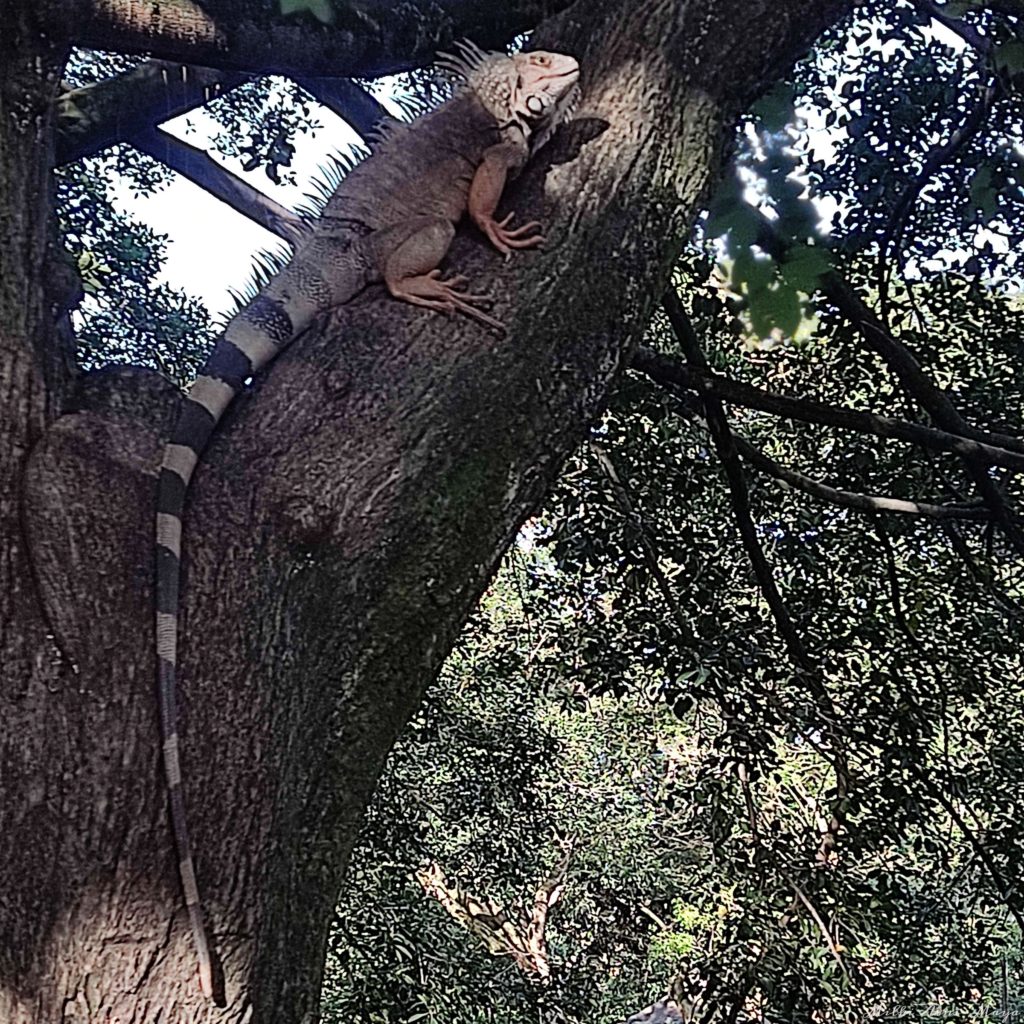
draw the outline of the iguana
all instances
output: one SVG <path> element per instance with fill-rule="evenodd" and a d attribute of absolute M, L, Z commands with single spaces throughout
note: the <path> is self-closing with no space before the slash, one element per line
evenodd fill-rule
<path fill-rule="evenodd" d="M 572 108 L 579 68 L 573 57 L 541 51 L 510 56 L 482 51 L 472 44 L 460 43 L 458 53 L 440 64 L 457 78 L 452 99 L 412 123 L 385 131 L 371 156 L 346 176 L 297 248 L 293 259 L 230 321 L 185 398 L 165 450 L 159 476 L 156 521 L 156 643 L 163 760 L 180 875 L 198 959 L 202 992 L 213 997 L 213 966 L 196 879 L 183 799 L 180 769 L 176 681 L 182 518 L 188 485 L 201 454 L 229 404 L 251 378 L 325 310 L 349 301 L 371 283 L 382 282 L 394 298 L 448 313 L 459 311 L 499 329 L 501 323 L 477 307 L 486 297 L 466 291 L 463 276 L 442 277 L 439 267 L 454 237 L 456 224 L 466 212 L 506 259 L 513 250 L 533 248 L 544 242 L 535 221 L 511 228 L 512 213 L 498 222 L 494 215 L 506 183 Z"/>

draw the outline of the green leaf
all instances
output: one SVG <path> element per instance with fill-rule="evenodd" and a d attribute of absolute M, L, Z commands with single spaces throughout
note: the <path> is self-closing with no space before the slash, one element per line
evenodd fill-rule
<path fill-rule="evenodd" d="M 994 61 L 996 68 L 1009 74 L 1014 75 L 1024 70 L 1024 41 L 1017 39 L 1011 39 L 999 45 L 996 49 L 994 55 Z"/>
<path fill-rule="evenodd" d="M 790 249 L 780 268 L 780 276 L 792 287 L 808 294 L 813 293 L 819 285 L 820 279 L 830 268 L 829 260 L 825 251 L 819 247 L 804 245 L 796 245 Z"/>
<path fill-rule="evenodd" d="M 335 13 L 330 0 L 279 0 L 281 13 L 286 16 L 306 12 L 310 13 L 319 21 L 324 24 L 330 24 L 334 21 Z"/>
<path fill-rule="evenodd" d="M 803 307 L 796 289 L 781 282 L 778 286 L 751 294 L 749 309 L 752 327 L 759 336 L 766 337 L 776 328 L 789 338 L 797 331 L 803 316 Z"/>
<path fill-rule="evenodd" d="M 993 167 L 988 164 L 981 164 L 970 179 L 969 188 L 969 194 L 972 205 L 979 209 L 986 218 L 990 218 L 996 214 L 998 203 L 998 190 L 993 183 Z"/>
<path fill-rule="evenodd" d="M 104 286 L 104 277 L 110 274 L 111 268 L 105 263 L 99 260 L 93 252 L 87 250 L 82 252 L 77 256 L 76 263 L 83 289 L 86 294 L 97 295 Z"/>
<path fill-rule="evenodd" d="M 756 241 L 760 227 L 759 218 L 755 210 L 747 203 L 738 199 L 731 199 L 726 202 L 712 205 L 705 229 L 709 238 L 716 238 L 727 236 L 727 248 L 731 255 L 747 248 Z"/>
<path fill-rule="evenodd" d="M 752 112 L 758 119 L 765 130 L 772 133 L 778 132 L 795 121 L 794 98 L 794 86 L 787 82 L 779 82 L 767 93 L 758 100 L 752 108 Z"/>
<path fill-rule="evenodd" d="M 736 256 L 732 268 L 731 279 L 736 291 L 752 294 L 764 290 L 775 276 L 775 266 L 771 259 L 755 257 L 750 248 L 745 248 Z"/>

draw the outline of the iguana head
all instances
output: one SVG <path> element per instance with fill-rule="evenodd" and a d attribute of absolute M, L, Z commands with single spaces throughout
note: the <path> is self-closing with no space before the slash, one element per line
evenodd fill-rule
<path fill-rule="evenodd" d="M 515 54 L 512 59 L 517 71 L 517 77 L 511 92 L 510 105 L 512 117 L 534 128 L 557 124 L 565 117 L 575 97 L 580 67 L 575 59 L 567 55 L 545 51 Z"/>
<path fill-rule="evenodd" d="M 439 65 L 460 77 L 501 125 L 514 124 L 520 126 L 533 145 L 537 145 L 539 135 L 545 136 L 570 114 L 576 96 L 579 67 L 575 59 L 567 55 L 545 51 L 537 51 L 509 56 L 500 53 L 484 52 L 467 40 L 456 44 L 459 53 L 447 56 Z"/>

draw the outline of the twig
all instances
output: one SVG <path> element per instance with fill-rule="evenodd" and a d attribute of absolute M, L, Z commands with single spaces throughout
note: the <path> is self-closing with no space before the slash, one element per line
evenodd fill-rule
<path fill-rule="evenodd" d="M 742 457 L 764 472 L 783 481 L 800 490 L 828 503 L 869 513 L 884 512 L 921 516 L 942 520 L 990 521 L 993 515 L 985 506 L 967 507 L 959 505 L 937 504 L 893 498 L 888 496 L 866 494 L 839 489 L 815 480 L 801 473 L 783 466 L 767 456 L 752 444 L 738 437 L 734 441 Z"/>
<path fill-rule="evenodd" d="M 920 643 L 910 626 L 905 616 L 902 605 L 900 583 L 891 539 L 880 522 L 876 520 L 874 524 L 877 535 L 881 541 L 885 556 L 889 586 L 894 618 L 899 626 L 916 647 L 920 647 Z"/>
<path fill-rule="evenodd" d="M 798 899 L 803 903 L 823 936 L 833 957 L 836 961 L 844 977 L 852 987 L 857 987 L 849 974 L 837 944 L 821 915 L 802 889 L 785 870 L 780 867 L 779 872 L 793 890 Z"/>

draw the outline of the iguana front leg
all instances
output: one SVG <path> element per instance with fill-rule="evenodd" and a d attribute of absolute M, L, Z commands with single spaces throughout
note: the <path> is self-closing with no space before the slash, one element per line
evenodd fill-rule
<path fill-rule="evenodd" d="M 543 235 L 535 233 L 542 225 L 534 220 L 515 229 L 508 228 L 515 214 L 510 213 L 499 222 L 493 218 L 510 174 L 519 171 L 524 161 L 524 154 L 522 150 L 508 143 L 502 143 L 488 149 L 472 180 L 468 198 L 468 210 L 472 219 L 490 240 L 494 246 L 508 258 L 514 249 L 525 249 L 540 246 L 545 240 Z"/>

